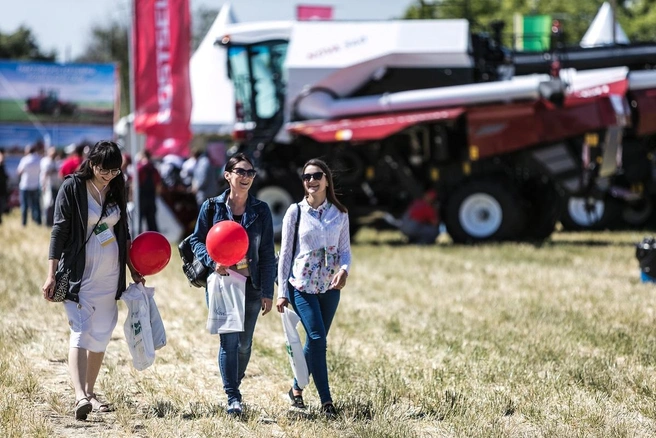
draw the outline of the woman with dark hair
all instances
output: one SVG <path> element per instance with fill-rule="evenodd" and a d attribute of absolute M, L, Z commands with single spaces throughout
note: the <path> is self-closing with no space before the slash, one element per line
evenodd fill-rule
<path fill-rule="evenodd" d="M 351 261 L 348 211 L 338 200 L 335 194 L 332 173 L 326 163 L 317 159 L 311 159 L 304 165 L 302 177 L 305 197 L 299 204 L 290 206 L 284 217 L 278 271 L 278 292 L 277 309 L 281 314 L 289 302 L 300 318 L 306 333 L 304 355 L 322 404 L 322 412 L 329 418 L 335 417 L 336 413 L 329 387 L 326 358 L 327 336 L 339 303 L 341 289 L 345 286 Z M 304 410 L 305 406 L 302 396 L 302 391 L 295 380 L 288 394 L 294 407 Z M 293 252 L 296 227 L 298 231 L 296 247 Z"/>
<path fill-rule="evenodd" d="M 229 268 L 247 277 L 245 295 L 244 332 L 220 334 L 220 344 L 218 360 L 224 387 L 228 400 L 227 413 L 233 415 L 240 415 L 242 411 L 242 397 L 239 388 L 250 359 L 253 335 L 259 311 L 265 316 L 272 308 L 273 290 L 275 275 L 275 257 L 272 216 L 268 205 L 248 194 L 257 173 L 252 163 L 244 154 L 240 153 L 231 157 L 225 165 L 224 176 L 230 187 L 220 195 L 206 200 L 202 203 L 195 229 L 190 241 L 193 250 L 196 256 L 205 266 L 210 267 L 221 275 L 227 275 Z M 217 222 L 230 220 L 240 223 L 246 230 L 249 240 L 249 244 L 245 258 L 232 266 L 225 266 L 213 261 L 209 255 L 205 243 L 208 232 Z M 209 211 L 214 211 L 211 217 Z"/>
<path fill-rule="evenodd" d="M 64 303 L 70 327 L 68 366 L 75 392 L 75 418 L 83 421 L 91 411 L 106 412 L 110 409 L 107 403 L 99 401 L 94 389 L 106 348 L 118 318 L 117 301 L 126 287 L 126 266 L 135 282 L 144 282 L 143 278 L 134 268 L 129 258 L 128 251 L 131 241 L 128 225 L 126 202 L 125 181 L 120 175 L 122 156 L 117 144 L 111 141 L 101 141 L 96 143 L 77 172 L 66 177 L 57 195 L 55 206 L 49 253 L 48 275 L 42 288 L 44 299 L 52 301 L 56 281 L 55 277 L 58 272 L 69 272 L 69 287 Z"/>

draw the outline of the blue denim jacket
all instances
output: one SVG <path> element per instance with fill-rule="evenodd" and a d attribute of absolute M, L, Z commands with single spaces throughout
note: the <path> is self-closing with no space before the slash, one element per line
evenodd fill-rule
<path fill-rule="evenodd" d="M 246 207 L 241 222 L 246 229 L 249 240 L 247 255 L 252 283 L 255 289 L 260 290 L 264 298 L 273 298 L 273 286 L 276 273 L 273 228 L 271 212 L 267 204 L 249 195 L 246 202 Z M 199 216 L 193 233 L 190 242 L 193 251 L 197 258 L 206 266 L 214 268 L 216 264 L 208 254 L 205 243 L 208 232 L 215 223 L 226 220 L 232 220 L 232 215 L 226 202 L 229 194 L 229 189 L 213 199 L 215 203 L 214 214 L 213 218 L 208 218 L 210 199 L 204 201 L 200 209 Z"/>

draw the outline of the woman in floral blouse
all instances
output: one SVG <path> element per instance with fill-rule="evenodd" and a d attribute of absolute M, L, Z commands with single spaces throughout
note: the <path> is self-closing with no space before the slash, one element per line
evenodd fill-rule
<path fill-rule="evenodd" d="M 326 360 L 327 336 L 340 299 L 341 289 L 345 286 L 351 261 L 348 210 L 337 200 L 334 190 L 332 173 L 324 161 L 313 159 L 304 164 L 302 178 L 306 197 L 297 205 L 291 205 L 284 217 L 278 273 L 279 283 L 277 309 L 282 313 L 289 302 L 299 316 L 307 334 L 304 355 L 322 403 L 322 412 L 328 417 L 334 417 L 336 413 L 329 386 Z M 295 408 L 305 409 L 301 389 L 295 380 L 288 394 Z M 299 221 L 296 248 L 292 255 L 297 220 Z"/>

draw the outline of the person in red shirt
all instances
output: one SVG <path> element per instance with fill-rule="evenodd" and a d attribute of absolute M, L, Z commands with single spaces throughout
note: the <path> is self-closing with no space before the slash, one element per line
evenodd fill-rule
<path fill-rule="evenodd" d="M 410 243 L 427 244 L 434 244 L 439 234 L 439 218 L 437 210 L 437 192 L 431 189 L 426 192 L 423 197 L 412 202 L 403 217 L 400 229 L 408 238 Z"/>
<path fill-rule="evenodd" d="M 73 154 L 66 158 L 63 162 L 60 168 L 59 174 L 62 179 L 68 175 L 72 174 L 79 169 L 84 159 L 84 152 L 86 145 L 81 144 L 76 146 Z"/>

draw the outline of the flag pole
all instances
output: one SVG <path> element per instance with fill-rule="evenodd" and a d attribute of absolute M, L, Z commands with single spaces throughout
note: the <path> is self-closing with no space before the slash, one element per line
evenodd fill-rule
<path fill-rule="evenodd" d="M 133 175 L 131 188 L 133 209 L 130 223 L 131 227 L 131 234 L 133 238 L 139 233 L 141 228 L 140 219 L 139 190 L 139 181 L 137 157 L 139 150 L 138 139 L 135 127 L 136 112 L 135 77 L 135 61 L 134 57 L 135 47 L 136 4 L 137 0 L 130 1 L 131 11 L 131 16 L 130 25 L 128 31 L 129 73 L 130 112 L 129 121 L 129 133 L 130 153 L 132 162 L 131 166 Z"/>

